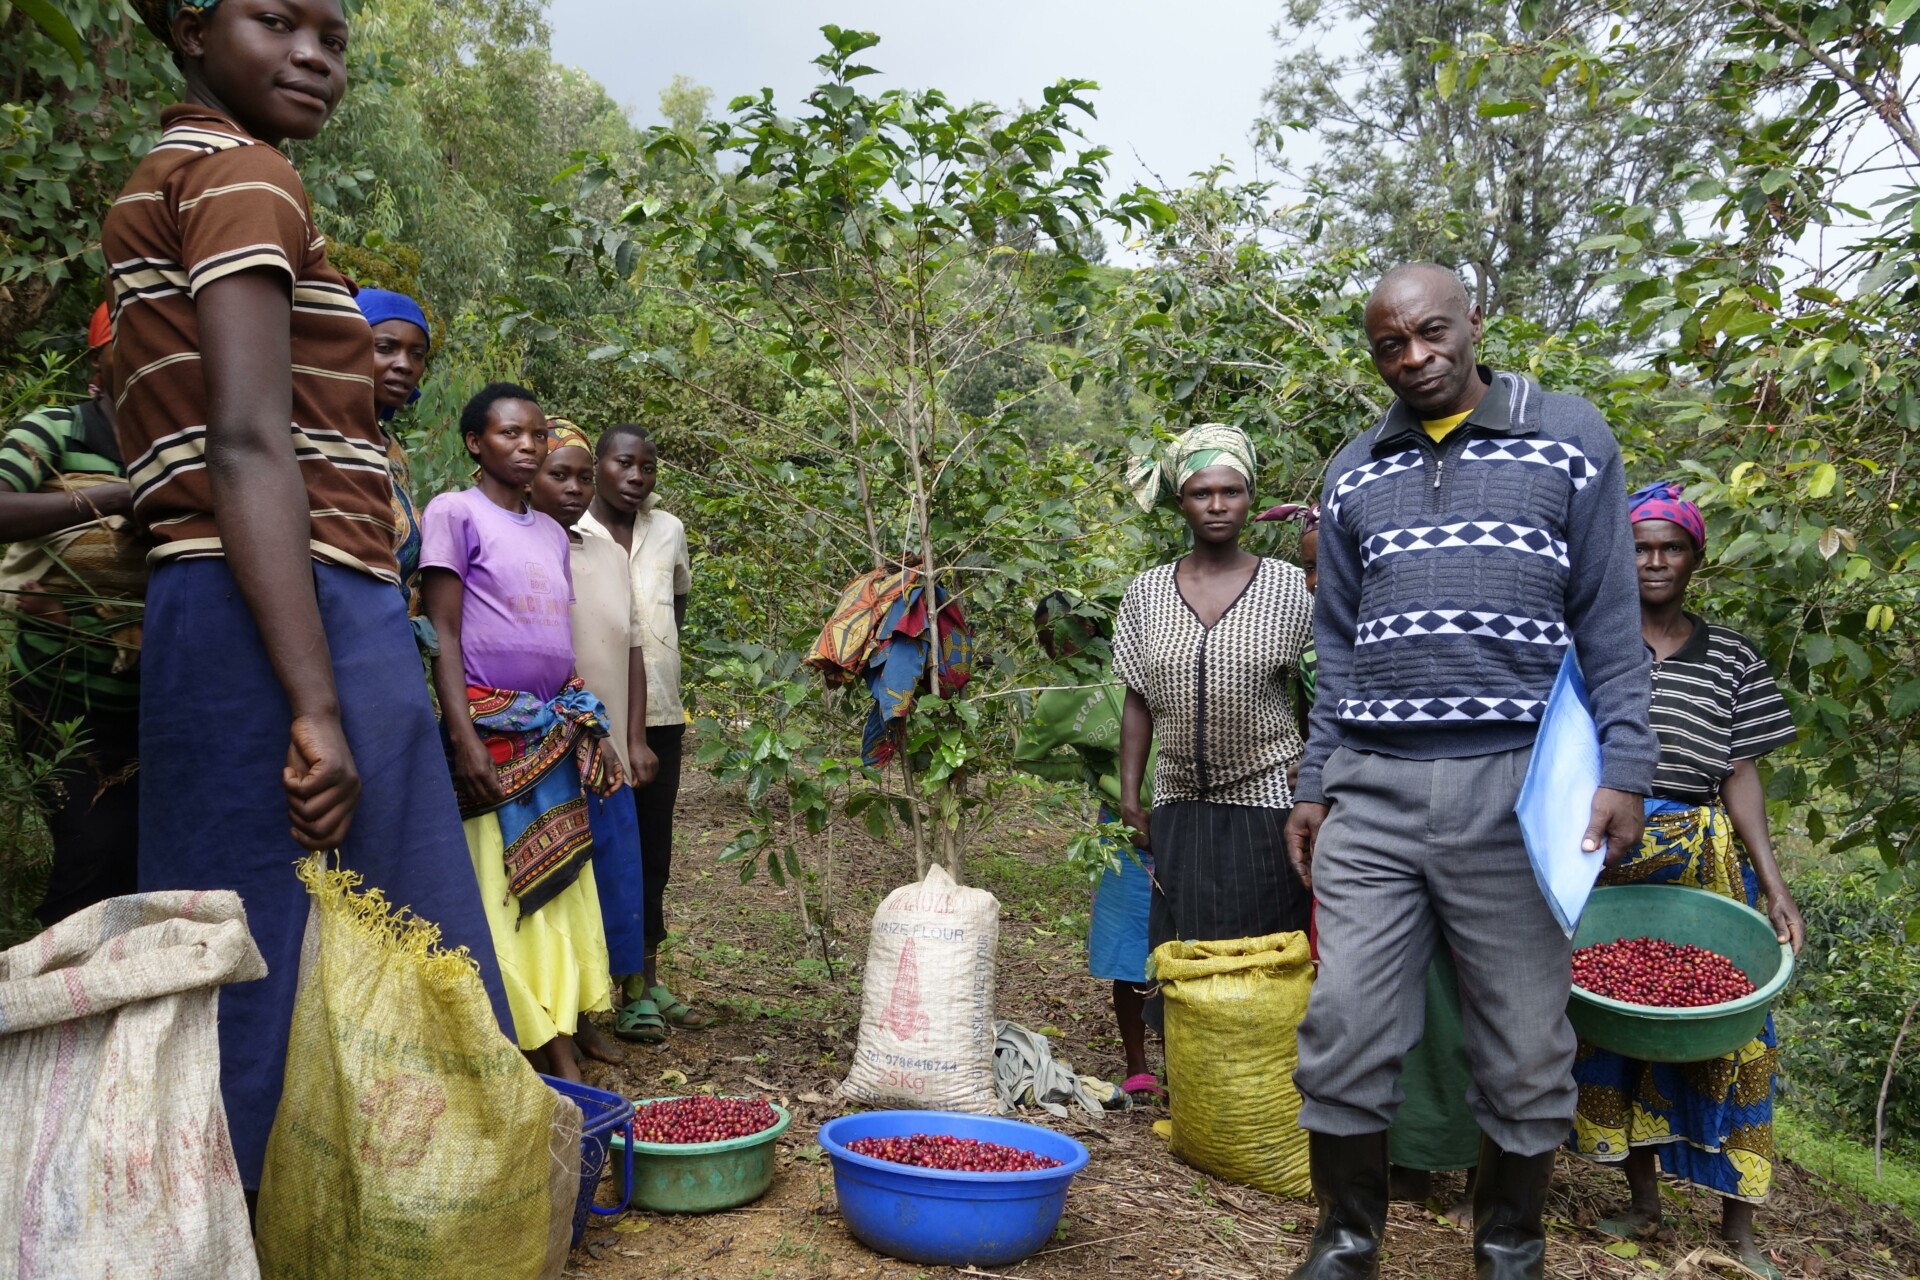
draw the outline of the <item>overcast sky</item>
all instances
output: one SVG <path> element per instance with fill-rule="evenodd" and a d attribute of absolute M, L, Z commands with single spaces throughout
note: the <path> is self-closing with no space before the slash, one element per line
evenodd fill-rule
<path fill-rule="evenodd" d="M 772 86 L 779 102 L 794 108 L 822 76 L 811 60 L 827 47 L 817 29 L 825 23 L 877 32 L 883 43 L 863 56 L 887 87 L 937 87 L 957 99 L 985 99 L 1007 107 L 1039 101 L 1039 89 L 1065 77 L 1093 79 L 1102 87 L 1091 97 L 1099 117 L 1086 125 L 1089 140 L 1113 149 L 1113 177 L 1126 182 L 1155 173 L 1172 186 L 1225 155 L 1246 178 L 1257 172 L 1249 134 L 1276 57 L 1269 29 L 1281 10 L 1279 0 L 1113 0 L 1097 5 L 1078 0 L 978 0 L 963 6 L 873 0 L 717 0 L 550 0 L 553 55 L 597 78 L 640 125 L 659 122 L 658 94 L 680 72 L 715 90 L 716 111 L 732 96 Z"/>

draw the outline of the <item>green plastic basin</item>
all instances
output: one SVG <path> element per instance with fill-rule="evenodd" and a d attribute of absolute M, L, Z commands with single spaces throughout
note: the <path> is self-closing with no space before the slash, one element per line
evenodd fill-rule
<path fill-rule="evenodd" d="M 750 1203 L 768 1192 L 775 1172 L 776 1139 L 789 1127 L 791 1115 L 777 1104 L 771 1104 L 777 1117 L 775 1124 L 759 1133 L 716 1142 L 685 1144 L 633 1142 L 633 1177 L 632 1206 L 658 1212 L 694 1214 L 712 1212 Z M 609 1166 L 613 1171 L 618 1193 L 626 1193 L 623 1153 L 629 1141 L 626 1134 L 617 1133 L 610 1138 Z M 636 1107 L 670 1098 L 636 1099 Z"/>
<path fill-rule="evenodd" d="M 1755 985 L 1756 991 L 1738 1000 L 1690 1008 L 1666 1008 L 1629 1004 L 1574 987 L 1567 1014 L 1578 1035 L 1593 1044 L 1636 1059 L 1661 1062 L 1696 1062 L 1730 1053 L 1761 1033 L 1771 1004 L 1789 981 L 1794 966 L 1791 946 L 1779 942 L 1773 925 L 1763 915 L 1739 902 L 1705 890 L 1664 885 L 1623 885 L 1597 888 L 1591 896 L 1572 942 L 1575 948 L 1627 938 L 1648 937 L 1706 948 L 1730 959 Z"/>

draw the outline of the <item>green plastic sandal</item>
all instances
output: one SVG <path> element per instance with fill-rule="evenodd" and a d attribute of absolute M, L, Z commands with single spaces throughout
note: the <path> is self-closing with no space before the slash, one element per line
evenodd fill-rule
<path fill-rule="evenodd" d="M 674 996 L 664 985 L 656 985 L 648 990 L 648 999 L 657 1006 L 658 1011 L 668 1024 L 682 1029 L 697 1030 L 710 1026 L 713 1020 L 706 1015 L 700 1013 Z"/>
<path fill-rule="evenodd" d="M 621 1007 L 616 1015 L 615 1034 L 622 1040 L 641 1044 L 656 1045 L 664 1043 L 667 1038 L 666 1023 L 657 1004 L 649 998 L 638 998 L 630 1001 Z"/>

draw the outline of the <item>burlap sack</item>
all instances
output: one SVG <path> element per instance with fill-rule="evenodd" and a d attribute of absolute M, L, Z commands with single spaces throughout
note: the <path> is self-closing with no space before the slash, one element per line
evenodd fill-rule
<path fill-rule="evenodd" d="M 246 1208 L 220 1098 L 216 1005 L 219 985 L 266 975 L 235 892 L 155 892 L 112 899 L 80 912 L 0 956 L 0 1075 L 8 1097 L 0 1117 L 0 1275 L 28 1280 L 96 1277 L 254 1280 L 258 1275 Z"/>
<path fill-rule="evenodd" d="M 379 891 L 356 892 L 357 875 L 328 868 L 317 853 L 299 867 L 313 900 L 303 945 L 282 1100 L 268 1140 L 259 1198 L 257 1232 L 261 1273 L 270 1280 L 550 1280 L 566 1262 L 581 1174 L 581 1112 L 541 1080 L 498 1026 L 471 957 L 439 948 L 437 928 L 414 917 L 392 914 Z"/>
<path fill-rule="evenodd" d="M 896 889 L 875 912 L 865 966 L 862 1016 L 856 1058 L 840 1093 L 847 1099 L 871 1105 L 983 1113 L 999 1110 L 994 1088 L 995 986 L 999 902 L 989 891 L 960 886 L 938 865 L 921 882 Z"/>
<path fill-rule="evenodd" d="M 1149 965 L 1164 998 L 1165 1046 L 1173 1154 L 1202 1171 L 1278 1195 L 1304 1196 L 1310 1193 L 1306 1133 L 1297 1126 L 1301 1099 L 1291 1080 L 1297 1064 L 1297 1029 L 1305 1013 L 1314 976 L 1305 933 L 1285 932 L 1261 937 L 1209 942 L 1171 941 L 1154 950 Z"/>

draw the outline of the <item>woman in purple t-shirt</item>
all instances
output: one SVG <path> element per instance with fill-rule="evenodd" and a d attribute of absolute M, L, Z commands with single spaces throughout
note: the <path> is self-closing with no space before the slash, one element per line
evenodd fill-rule
<path fill-rule="evenodd" d="M 608 722 L 604 707 L 574 679 L 568 538 L 556 521 L 529 508 L 525 493 L 547 452 L 547 420 L 529 391 L 511 384 L 493 382 L 468 402 L 460 421 L 465 446 L 481 467 L 475 488 L 434 498 L 421 520 L 425 610 L 441 640 L 434 671 L 467 841 L 499 958 L 518 1043 L 538 1069 L 576 1082 L 581 1078 L 572 1040 L 585 1011 L 610 1009 L 608 957 L 593 869 L 584 789 L 605 797 L 623 783 L 617 758 L 606 746 Z"/>

